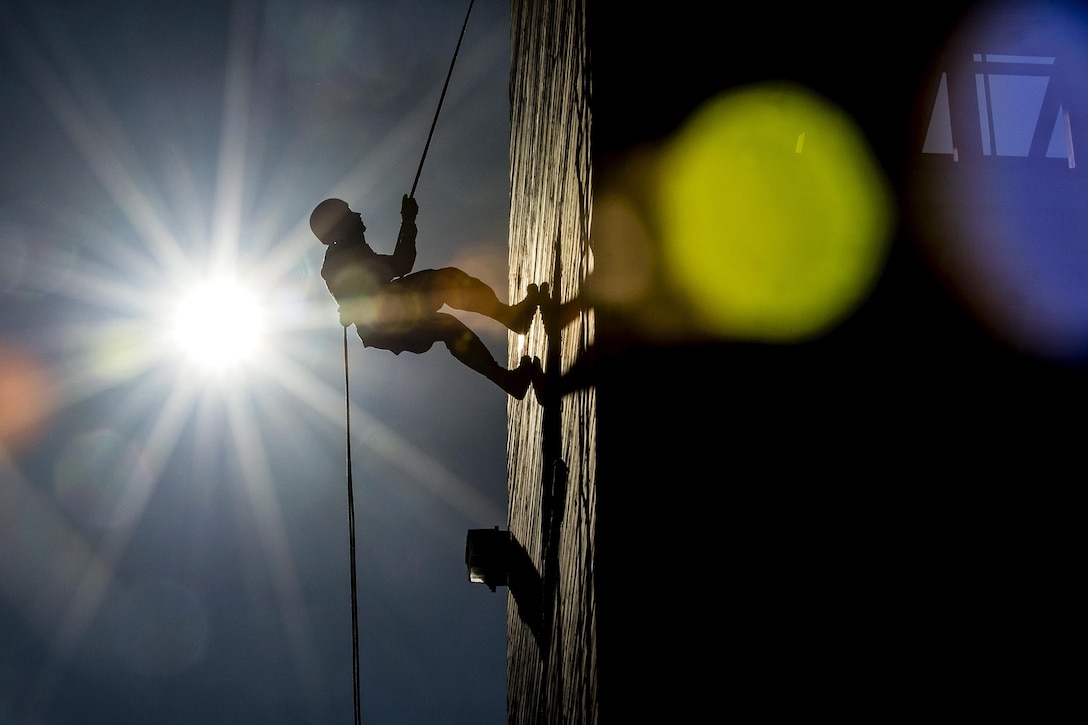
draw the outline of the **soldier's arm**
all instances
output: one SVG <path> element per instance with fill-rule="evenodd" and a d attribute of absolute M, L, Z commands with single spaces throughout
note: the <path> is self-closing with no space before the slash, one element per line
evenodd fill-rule
<path fill-rule="evenodd" d="M 392 256 L 392 269 L 393 275 L 398 277 L 410 272 L 414 265 L 417 253 L 416 246 L 417 229 L 415 221 L 418 210 L 418 206 L 414 198 L 404 195 L 402 199 L 402 207 L 401 211 L 402 221 L 395 250 Z"/>

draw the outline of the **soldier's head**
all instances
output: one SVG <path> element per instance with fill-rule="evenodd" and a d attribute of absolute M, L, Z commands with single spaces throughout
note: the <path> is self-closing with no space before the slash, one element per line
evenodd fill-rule
<path fill-rule="evenodd" d="M 323 201 L 317 205 L 311 214 L 309 221 L 310 227 L 315 236 L 325 245 L 357 239 L 361 240 L 366 229 L 360 214 L 351 210 L 346 202 L 339 199 L 331 198 Z"/>

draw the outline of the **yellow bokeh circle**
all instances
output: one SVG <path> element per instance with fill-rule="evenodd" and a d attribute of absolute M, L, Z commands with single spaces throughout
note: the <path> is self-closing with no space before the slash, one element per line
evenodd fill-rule
<path fill-rule="evenodd" d="M 659 204 L 665 270 L 693 305 L 699 328 L 732 339 L 793 343 L 820 335 L 844 319 L 868 294 L 886 258 L 893 213 L 890 190 L 861 133 L 845 113 L 815 93 L 798 86 L 777 84 L 748 87 L 719 95 L 698 109 L 670 142 L 662 157 Z"/>

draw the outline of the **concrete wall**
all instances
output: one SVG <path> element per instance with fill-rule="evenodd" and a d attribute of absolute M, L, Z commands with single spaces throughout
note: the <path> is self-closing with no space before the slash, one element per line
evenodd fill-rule
<path fill-rule="evenodd" d="M 594 549 L 596 506 L 596 401 L 594 388 L 588 387 L 565 396 L 553 396 L 542 404 L 531 393 L 525 400 L 509 402 L 510 529 L 517 553 L 511 570 L 508 624 L 508 718 L 510 723 L 597 723 Z M 593 265 L 589 235 L 592 195 L 590 152 L 590 104 L 583 0 L 513 0 L 511 7 L 511 157 L 510 300 L 522 299 L 529 284 L 548 284 L 556 302 L 573 300 Z M 511 337 L 510 364 L 515 365 L 523 355 L 539 357 L 553 382 L 594 341 L 594 314 L 589 310 L 562 327 L 539 317 L 528 335 Z"/>

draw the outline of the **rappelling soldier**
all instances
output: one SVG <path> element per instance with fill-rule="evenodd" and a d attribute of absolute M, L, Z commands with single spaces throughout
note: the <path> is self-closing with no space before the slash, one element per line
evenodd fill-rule
<path fill-rule="evenodd" d="M 512 371 L 499 364 L 478 335 L 454 315 L 438 311 L 445 305 L 455 309 L 479 313 L 497 321 L 518 334 L 527 333 L 544 295 L 537 285 L 529 285 L 526 298 L 513 305 L 504 304 L 487 284 L 455 267 L 415 271 L 417 201 L 405 194 L 402 200 L 400 232 L 392 255 L 376 253 L 366 242 L 363 218 L 340 199 L 326 199 L 313 210 L 309 221 L 312 232 L 327 247 L 321 274 L 338 305 L 341 325 L 354 325 L 363 345 L 393 352 L 423 353 L 441 341 L 453 356 L 519 400 L 524 398 L 532 382 L 542 377 L 539 360 L 525 356 Z"/>

